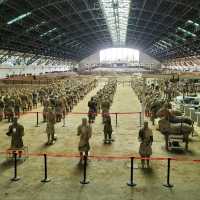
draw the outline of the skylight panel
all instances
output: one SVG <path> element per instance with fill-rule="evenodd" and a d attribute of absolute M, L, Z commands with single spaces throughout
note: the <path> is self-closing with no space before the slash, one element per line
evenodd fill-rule
<path fill-rule="evenodd" d="M 30 15 L 31 15 L 31 12 L 27 12 L 27 13 L 21 15 L 7 22 L 8 25 L 10 25 L 16 22 L 25 18 Z"/>
<path fill-rule="evenodd" d="M 114 46 L 124 46 L 126 41 L 127 29 L 128 23 L 128 19 L 130 7 L 131 0 L 100 0 L 100 3 L 103 11 L 106 18 L 107 23 L 112 39 Z"/>
<path fill-rule="evenodd" d="M 159 41 L 166 45 L 170 47 L 172 47 L 172 44 L 163 40 Z"/>
<path fill-rule="evenodd" d="M 195 26 L 198 27 L 200 26 L 199 24 L 191 20 L 189 20 L 185 23 L 188 24 L 190 24 Z"/>
<path fill-rule="evenodd" d="M 180 27 L 178 27 L 177 30 L 182 31 L 184 33 L 193 37 L 196 37 L 197 35 L 191 32 L 184 29 Z"/>
<path fill-rule="evenodd" d="M 36 30 L 41 26 L 47 23 L 46 21 L 42 21 L 41 23 L 31 27 L 27 29 L 26 28 L 26 32 L 30 32 L 31 31 Z"/>
<path fill-rule="evenodd" d="M 178 39 L 184 42 L 186 41 L 186 39 L 176 34 L 171 33 L 171 35 L 177 39 Z"/>
<path fill-rule="evenodd" d="M 56 30 L 58 29 L 56 28 L 54 28 L 40 35 L 40 37 L 43 37 L 55 31 Z"/>
<path fill-rule="evenodd" d="M 54 41 L 60 38 L 65 35 L 65 33 L 61 33 L 63 34 L 60 34 L 55 37 L 51 39 L 50 40 L 50 41 Z"/>
<path fill-rule="evenodd" d="M 156 47 L 156 48 L 164 50 L 164 48 L 156 44 L 154 44 L 152 45 Z"/>
<path fill-rule="evenodd" d="M 168 48 L 169 47 L 165 45 L 158 42 L 156 44 L 164 48 Z"/>

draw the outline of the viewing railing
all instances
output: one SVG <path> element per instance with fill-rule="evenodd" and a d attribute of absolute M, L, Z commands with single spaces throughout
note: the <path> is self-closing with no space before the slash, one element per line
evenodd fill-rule
<path fill-rule="evenodd" d="M 132 155 L 128 156 L 105 156 L 91 155 L 89 156 L 84 156 L 83 159 L 84 161 L 83 166 L 83 170 L 81 179 L 80 183 L 83 184 L 88 184 L 90 183 L 88 179 L 87 178 L 87 162 L 88 158 L 91 160 L 105 160 L 120 161 L 118 160 L 125 161 L 130 160 L 131 165 L 130 168 L 130 179 L 127 183 L 127 185 L 132 187 L 136 186 L 136 184 L 134 178 L 134 173 L 136 173 L 134 169 L 134 161 L 137 160 L 142 160 L 163 161 L 167 161 L 166 166 L 167 171 L 166 176 L 166 182 L 162 185 L 168 188 L 172 188 L 174 186 L 173 185 L 170 180 L 171 166 L 171 162 L 185 162 L 197 164 L 200 164 L 200 160 L 198 159 L 179 158 L 173 157 L 153 157 L 149 158 L 140 157 Z M 72 158 L 78 159 L 81 157 L 77 154 L 57 153 L 25 153 L 27 154 L 20 153 L 21 156 L 34 157 L 44 157 L 44 178 L 40 181 L 46 183 L 51 181 L 51 180 L 48 176 L 48 165 L 47 158 L 54 157 L 73 159 Z M 11 181 L 18 181 L 21 179 L 18 175 L 18 159 L 19 161 L 18 155 L 19 155 L 18 151 L 8 149 L 10 150 L 8 150 L 4 152 L 0 152 L 0 154 L 12 154 L 13 166 L 14 174 L 12 178 L 11 177 Z"/>
<path fill-rule="evenodd" d="M 65 113 L 65 114 L 58 112 L 60 113 L 56 112 L 53 114 L 62 114 L 62 118 L 63 126 L 64 128 L 66 123 L 67 117 L 69 117 L 71 115 L 78 115 L 84 117 L 90 115 L 94 115 L 99 116 L 97 115 L 103 116 L 101 115 L 108 116 L 106 115 L 114 116 L 115 118 L 115 123 L 116 127 L 118 126 L 119 122 L 119 120 L 118 120 L 120 116 L 128 116 L 130 119 L 130 116 L 136 116 L 138 120 L 135 121 L 135 117 L 134 120 L 135 124 L 140 127 L 142 126 L 142 112 L 113 112 L 105 113 L 98 112 L 100 113 L 82 112 L 73 112 Z M 43 116 L 48 114 L 48 112 L 42 112 L 36 111 L 38 112 L 32 111 L 27 111 L 23 112 L 0 112 L 0 116 L 5 116 L 14 115 L 12 116 L 13 118 L 15 114 L 16 117 L 20 116 L 24 116 L 32 114 L 35 115 L 36 127 L 39 127 L 39 124 L 43 122 L 42 117 L 43 119 Z"/>
<path fill-rule="evenodd" d="M 0 81 L 4 84 L 13 85 L 19 84 L 22 85 L 28 84 L 32 85 L 37 84 L 37 85 L 48 84 L 52 82 L 52 80 L 50 79 L 43 79 L 39 80 L 41 79 L 33 80 L 34 79 L 28 80 L 21 80 L 23 79 L 19 80 L 21 79 L 17 80 L 16 79 L 14 80 L 4 79 Z"/>

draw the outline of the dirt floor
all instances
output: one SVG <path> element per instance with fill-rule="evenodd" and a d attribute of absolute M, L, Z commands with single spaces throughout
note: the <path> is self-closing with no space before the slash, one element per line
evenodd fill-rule
<path fill-rule="evenodd" d="M 78 163 L 79 158 L 48 157 L 48 175 L 52 181 L 48 183 L 42 183 L 40 182 L 44 175 L 43 164 L 43 157 L 35 156 L 31 156 L 24 162 L 19 162 L 18 175 L 22 178 L 17 182 L 11 182 L 10 180 L 13 176 L 13 164 L 6 160 L 6 155 L 0 154 L 0 200 L 69 200 L 89 199 L 102 200 L 114 200 L 118 199 L 135 200 L 151 199 L 158 200 L 167 200 L 171 199 L 180 200 L 196 200 L 200 199 L 199 183 L 200 181 L 200 163 L 195 163 L 188 161 L 172 161 L 171 166 L 171 182 L 175 186 L 171 189 L 163 187 L 162 184 L 166 183 L 167 161 L 151 161 L 151 169 L 141 169 L 140 161 L 135 161 L 134 180 L 137 184 L 135 188 L 128 187 L 126 184 L 130 178 L 130 162 L 128 158 L 123 160 L 113 159 L 90 159 L 87 170 L 90 183 L 87 185 L 80 185 L 83 169 Z M 58 138 L 57 142 L 52 146 L 46 146 L 47 137 L 45 132 L 46 124 L 42 123 L 42 115 L 39 116 L 39 127 L 35 127 L 36 123 L 36 114 L 27 114 L 21 117 L 20 122 L 25 128 L 24 144 L 28 147 L 30 153 L 46 152 L 56 154 L 78 155 L 78 147 L 79 137 L 76 135 L 77 127 L 81 122 L 81 118 L 87 115 L 81 114 L 70 114 L 66 119 L 66 125 L 64 128 L 62 123 L 56 124 L 56 131 Z M 128 157 L 132 155 L 138 156 L 139 141 L 138 143 L 139 118 L 139 114 L 126 114 L 118 115 L 118 125 L 115 124 L 115 114 L 112 114 L 112 122 L 114 131 L 113 135 L 115 142 L 111 145 L 107 145 L 103 144 L 103 128 L 101 116 L 98 116 L 93 127 L 93 135 L 91 141 L 91 150 L 90 155 L 105 156 L 123 156 Z M 153 157 L 176 157 L 190 160 L 200 158 L 200 140 L 199 136 L 191 137 L 188 152 L 167 152 L 164 148 L 164 137 L 152 127 L 154 131 Z M 111 112 L 120 112 L 124 113 L 129 112 L 140 112 L 141 108 L 136 96 L 128 83 L 118 85 Z M 73 112 L 88 112 L 87 101 L 104 85 L 102 80 L 98 87 L 87 95 L 74 109 Z M 0 152 L 4 151 L 10 146 L 10 140 L 5 134 L 8 128 L 9 124 L 5 122 L 1 122 L 0 127 L 1 135 Z M 128 80 L 131 78 L 125 77 L 119 80 Z M 39 107 L 36 111 L 40 111 L 43 109 Z M 196 128 L 196 135 L 198 132 L 198 128 Z"/>

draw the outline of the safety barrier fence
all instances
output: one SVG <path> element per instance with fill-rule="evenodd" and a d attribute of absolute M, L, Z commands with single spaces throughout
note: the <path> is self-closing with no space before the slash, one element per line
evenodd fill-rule
<path fill-rule="evenodd" d="M 191 162 L 196 164 L 200 164 L 200 160 L 198 159 L 183 158 L 169 157 L 153 157 L 149 158 L 133 156 L 99 156 L 95 155 L 85 156 L 84 154 L 83 161 L 84 161 L 83 166 L 83 173 L 82 175 L 83 177 L 80 182 L 82 184 L 89 184 L 89 182 L 87 178 L 87 162 L 88 158 L 89 158 L 93 160 L 118 160 L 116 161 L 123 160 L 130 160 L 131 165 L 130 170 L 130 179 L 127 183 L 127 185 L 132 187 L 136 186 L 136 184 L 134 180 L 134 172 L 135 174 L 134 165 L 134 161 L 137 160 L 142 160 L 163 161 L 167 161 L 167 172 L 166 181 L 167 182 L 162 185 L 168 188 L 174 187 L 172 186 L 174 185 L 170 183 L 171 161 Z M 48 178 L 48 165 L 47 158 L 49 157 L 70 158 L 68 159 L 77 158 L 79 159 L 81 157 L 77 154 L 57 153 L 27 153 L 26 156 L 30 156 L 35 157 L 33 156 L 40 157 L 44 157 L 44 178 L 40 181 L 46 183 L 51 181 L 52 180 Z M 11 181 L 18 181 L 21 179 L 18 175 L 18 160 L 17 156 L 19 155 L 19 149 L 18 151 L 9 149 L 10 150 L 8 150 L 4 152 L 0 152 L 0 154 L 12 154 L 13 156 L 12 158 L 14 162 L 14 175 L 12 179 L 11 177 Z M 23 156 L 23 153 L 20 153 L 21 156 Z"/>
<path fill-rule="evenodd" d="M 115 126 L 117 127 L 119 124 L 119 117 L 122 116 L 127 116 L 129 117 L 136 116 L 137 120 L 133 122 L 135 123 L 137 127 L 142 127 L 142 112 L 108 112 L 110 113 L 100 112 L 96 113 L 90 112 L 67 112 L 63 113 L 62 111 L 62 119 L 63 127 L 67 126 L 66 125 L 66 117 L 68 117 L 71 115 L 79 115 L 85 117 L 86 117 L 89 115 L 97 115 L 102 116 L 102 115 L 106 116 L 110 115 L 111 116 L 115 116 Z M 43 121 L 43 116 L 48 114 L 48 112 L 41 112 L 28 111 L 24 112 L 15 112 L 15 114 L 10 112 L 0 112 L 0 116 L 6 115 L 7 116 L 11 114 L 17 116 L 32 114 L 36 116 L 36 127 L 39 127 L 39 123 Z M 155 113 L 149 113 L 151 112 L 147 113 L 149 114 L 145 113 L 146 117 L 150 117 L 153 115 L 155 115 Z M 165 112 L 160 112 L 160 114 L 161 116 L 165 116 Z M 194 131 L 192 131 L 192 137 L 198 135 L 194 135 Z M 56 114 L 60 114 L 60 112 L 53 112 Z M 182 128 L 182 124 L 185 122 L 180 122 Z M 191 124 L 192 126 L 194 125 L 192 124 Z"/>
<path fill-rule="evenodd" d="M 96 113 L 90 112 L 66 112 L 64 113 L 66 114 L 62 113 L 62 127 L 66 127 L 66 121 L 67 115 L 69 118 L 69 115 L 79 115 L 85 117 L 86 117 L 89 115 L 93 115 L 106 116 L 110 115 L 111 116 L 115 116 L 115 126 L 118 127 L 119 123 L 119 117 L 122 116 L 130 116 L 128 117 L 136 116 L 137 120 L 134 119 L 134 124 L 136 124 L 136 128 L 137 127 L 141 128 L 143 124 L 142 117 L 142 112 L 113 112 L 105 113 L 100 112 Z M 26 112 L 15 112 L 14 116 L 15 115 L 17 116 L 31 114 L 36 115 L 36 127 L 40 127 L 40 122 L 43 122 L 43 116 L 48 114 L 48 112 L 39 112 L 30 111 Z M 13 114 L 13 111 L 12 113 L 8 112 L 0 112 L 0 116 L 6 115 Z M 145 113 L 146 117 L 150 117 L 153 115 L 155 115 L 155 113 L 152 113 L 148 112 L 150 113 Z M 194 135 L 195 131 L 192 131 L 192 137 L 197 136 L 198 136 L 198 134 Z M 165 112 L 160 112 L 160 114 L 164 116 L 165 114 Z M 181 131 L 182 129 L 182 124 L 185 122 L 180 122 L 181 126 Z M 55 112 L 55 114 L 60 114 L 59 112 Z M 191 123 L 192 127 L 194 124 L 194 120 L 192 124 Z M 198 127 L 198 124 L 197 125 Z"/>
<path fill-rule="evenodd" d="M 132 86 L 132 81 L 131 80 L 129 81 L 121 81 L 117 80 L 117 85 L 120 86 L 122 85 L 123 87 L 128 86 Z M 100 83 L 108 83 L 108 81 L 106 80 L 101 80 L 101 79 L 97 81 Z"/>
<path fill-rule="evenodd" d="M 52 81 L 51 79 L 43 79 L 39 80 L 41 79 L 33 80 L 27 80 L 29 79 L 25 80 L 21 79 L 22 80 L 18 79 L 13 79 L 9 80 L 9 79 L 7 80 L 5 79 L 0 81 L 5 84 L 14 86 L 14 85 L 18 84 L 22 85 L 27 84 L 31 85 L 35 84 L 40 85 L 44 84 L 47 85 L 53 82 Z"/>
<path fill-rule="evenodd" d="M 31 85 L 38 84 L 36 85 L 46 84 L 44 85 L 52 83 L 52 80 L 58 80 L 58 78 L 48 79 L 38 79 L 40 78 L 34 79 L 20 79 L 15 78 L 11 79 L 0 79 L 1 82 L 5 84 L 11 85 L 13 86 L 17 84 L 23 85 L 27 84 Z M 117 83 L 120 87 L 121 84 L 123 87 L 126 86 L 132 86 L 132 82 L 131 80 L 129 81 L 119 81 L 118 79 Z M 106 80 L 99 79 L 98 82 L 101 83 L 108 83 L 108 81 Z M 59 78 L 62 79 L 62 77 Z"/>
<path fill-rule="evenodd" d="M 98 114 L 96 115 L 102 116 L 102 115 L 106 116 L 110 115 L 111 116 L 115 116 L 115 123 L 116 127 L 117 127 L 119 123 L 118 120 L 120 116 L 137 116 L 138 118 L 138 126 L 141 127 L 142 127 L 142 112 L 115 112 L 105 113 L 98 112 L 100 113 L 86 112 L 68 112 L 70 113 L 65 113 L 64 116 L 62 112 L 63 127 L 65 127 L 66 124 L 65 119 L 66 121 L 66 116 L 73 115 L 81 115 L 83 116 L 94 115 Z M 32 114 L 36 115 L 36 127 L 39 127 L 39 123 L 41 120 L 41 116 L 43 119 L 43 115 L 47 115 L 49 113 L 47 112 L 35 112 L 30 111 L 26 112 L 15 112 L 15 114 L 16 118 L 18 116 Z M 0 116 L 6 115 L 6 116 L 14 114 L 13 112 L 0 112 Z M 60 114 L 57 112 L 55 112 L 55 114 Z"/>

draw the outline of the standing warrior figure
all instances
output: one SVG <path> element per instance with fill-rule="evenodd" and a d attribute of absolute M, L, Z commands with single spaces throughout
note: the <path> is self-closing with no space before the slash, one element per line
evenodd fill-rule
<path fill-rule="evenodd" d="M 43 110 L 43 122 L 46 122 L 47 121 L 47 117 L 48 107 L 50 104 L 48 97 L 46 96 L 44 100 L 43 101 L 43 107 L 44 105 Z"/>
<path fill-rule="evenodd" d="M 109 114 L 110 106 L 110 102 L 108 100 L 107 96 L 104 98 L 103 99 L 101 104 L 102 114 L 102 123 L 105 123 L 106 118 Z"/>
<path fill-rule="evenodd" d="M 104 124 L 104 143 L 107 144 L 111 144 L 113 142 L 112 137 L 112 133 L 113 131 L 111 121 L 111 117 L 109 116 L 107 116 Z"/>
<path fill-rule="evenodd" d="M 153 135 L 152 131 L 148 126 L 148 122 L 144 122 L 144 126 L 141 130 L 140 128 L 139 134 L 139 138 L 138 136 L 140 142 L 141 142 L 140 144 L 139 153 L 142 158 L 150 158 L 150 157 L 152 154 L 152 146 L 151 148 L 153 141 Z M 145 160 L 143 159 L 141 159 L 142 168 L 144 168 L 145 164 Z M 149 160 L 146 160 L 147 165 L 148 169 L 150 167 L 149 164 Z"/>
<path fill-rule="evenodd" d="M 83 118 L 82 120 L 82 124 L 78 126 L 77 135 L 80 136 L 80 140 L 78 148 L 80 153 L 80 165 L 82 162 L 83 158 L 83 154 L 85 154 L 85 156 L 88 156 L 88 153 L 90 149 L 89 139 L 91 138 L 92 134 L 92 129 L 90 125 L 88 123 L 86 118 Z"/>
<path fill-rule="evenodd" d="M 48 108 L 47 119 L 47 123 L 46 130 L 48 139 L 47 144 L 48 145 L 53 144 L 56 139 L 57 139 L 55 135 L 55 129 L 56 117 L 51 108 Z"/>
<path fill-rule="evenodd" d="M 24 146 L 22 137 L 24 136 L 24 127 L 20 124 L 19 124 L 17 120 L 19 120 L 15 117 L 13 120 L 12 126 L 11 124 L 9 127 L 9 129 L 7 133 L 5 133 L 9 136 L 11 136 L 11 149 L 15 150 L 18 149 L 23 149 Z M 19 151 L 19 157 L 21 157 L 22 151 Z"/>
<path fill-rule="evenodd" d="M 89 112 L 88 113 L 89 123 L 94 123 L 97 113 L 97 104 L 93 96 L 89 102 L 88 101 Z"/>

